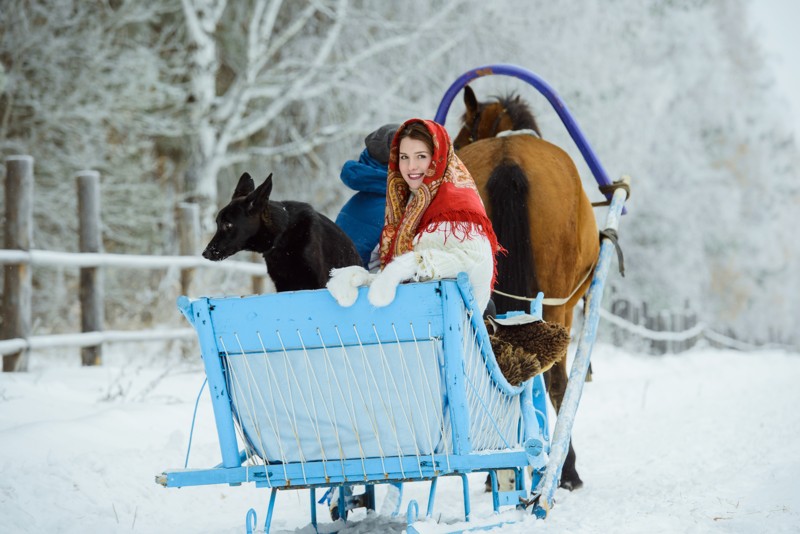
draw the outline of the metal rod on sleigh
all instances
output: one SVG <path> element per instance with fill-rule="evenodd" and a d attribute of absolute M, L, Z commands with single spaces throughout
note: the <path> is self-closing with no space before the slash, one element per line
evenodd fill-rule
<path fill-rule="evenodd" d="M 598 262 L 586 299 L 585 317 L 563 401 L 557 418 L 545 473 L 533 493 L 539 497 L 533 512 L 540 517 L 545 517 L 553 504 L 553 498 L 567 454 L 573 424 L 588 369 L 598 327 L 600 308 L 614 245 L 610 238 L 603 237 Z M 518 78 L 532 85 L 549 101 L 568 131 L 601 188 L 612 184 L 605 170 L 563 101 L 547 82 L 532 72 L 514 65 L 496 64 L 475 68 L 461 75 L 447 90 L 436 112 L 435 121 L 444 124 L 450 106 L 456 95 L 473 79 L 490 75 L 505 75 Z M 628 195 L 628 186 L 602 192 L 610 202 L 604 230 L 617 230 L 620 216 L 626 213 L 625 203 Z M 629 186 L 629 178 L 625 177 L 622 181 Z"/>
<path fill-rule="evenodd" d="M 444 124 L 450 107 L 456 95 L 471 81 L 477 78 L 492 75 L 504 75 L 519 78 L 536 88 L 550 103 L 563 123 L 585 160 L 597 182 L 601 187 L 611 185 L 612 181 L 580 129 L 576 121 L 561 98 L 547 82 L 533 72 L 515 65 L 505 64 L 494 64 L 471 69 L 460 76 L 447 90 L 437 109 L 434 121 L 440 124 Z M 607 199 L 611 201 L 612 193 L 604 193 Z M 626 213 L 624 204 L 622 214 Z"/>
<path fill-rule="evenodd" d="M 533 513 L 540 517 L 545 517 L 553 504 L 554 493 L 557 488 L 568 449 L 573 425 L 590 361 L 592 351 L 596 338 L 604 289 L 615 247 L 611 239 L 604 236 L 601 243 L 598 263 L 586 299 L 583 324 L 561 408 L 557 416 L 547 465 L 541 481 L 534 493 L 540 496 L 538 504 Z M 628 194 L 626 187 L 616 188 L 606 218 L 605 229 L 616 231 Z M 629 186 L 629 178 L 625 177 L 621 180 Z"/>

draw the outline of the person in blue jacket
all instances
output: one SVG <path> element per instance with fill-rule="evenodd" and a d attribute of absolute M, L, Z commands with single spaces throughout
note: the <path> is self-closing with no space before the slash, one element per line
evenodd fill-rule
<path fill-rule="evenodd" d="M 384 223 L 387 179 L 387 169 L 391 141 L 400 124 L 385 124 L 364 138 L 366 147 L 360 155 L 358 161 L 348 160 L 341 169 L 340 178 L 344 184 L 357 192 L 353 196 L 342 208 L 335 221 L 354 242 L 362 260 L 363 267 L 368 270 L 372 267 L 377 267 L 379 259 L 375 258 L 375 265 L 370 265 L 372 254 L 378 243 Z"/>
<path fill-rule="evenodd" d="M 376 269 L 380 263 L 379 255 L 373 253 L 377 247 L 384 224 L 389 154 L 392 140 L 400 124 L 385 124 L 365 137 L 365 147 L 357 161 L 349 160 L 343 165 L 340 175 L 342 182 L 356 192 L 341 209 L 335 222 L 353 241 L 362 260 L 363 267 L 368 270 Z M 352 497 L 352 486 L 343 486 L 349 509 L 364 506 L 374 508 L 374 490 Z M 328 501 L 332 520 L 338 520 L 341 514 L 338 508 L 338 492 L 332 488 L 319 502 Z M 402 493 L 402 484 L 396 482 L 388 491 L 385 501 L 399 498 Z M 396 506 L 399 510 L 399 499 Z"/>

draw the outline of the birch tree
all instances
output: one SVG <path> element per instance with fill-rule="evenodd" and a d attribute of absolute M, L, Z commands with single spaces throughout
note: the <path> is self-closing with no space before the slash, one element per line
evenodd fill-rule
<path fill-rule="evenodd" d="M 191 114 L 194 136 L 192 160 L 187 178 L 187 193 L 205 205 L 207 213 L 215 208 L 218 196 L 227 197 L 228 191 L 218 195 L 216 179 L 225 168 L 255 160 L 284 163 L 295 160 L 295 169 L 304 170 L 305 177 L 292 177 L 295 192 L 317 179 L 313 171 L 332 174 L 319 154 L 321 148 L 337 140 L 358 138 L 377 126 L 376 116 L 387 116 L 381 121 L 397 120 L 397 112 L 387 113 L 387 107 L 403 92 L 409 69 L 417 68 L 420 81 L 428 81 L 424 71 L 470 35 L 471 28 L 465 23 L 464 1 L 409 2 L 400 16 L 382 2 L 352 2 L 348 0 L 289 2 L 278 0 L 253 0 L 229 3 L 224 0 L 181 0 L 192 47 L 190 57 Z M 276 188 L 281 189 L 282 172 L 276 172 Z M 428 90 L 423 84 L 417 90 Z"/>

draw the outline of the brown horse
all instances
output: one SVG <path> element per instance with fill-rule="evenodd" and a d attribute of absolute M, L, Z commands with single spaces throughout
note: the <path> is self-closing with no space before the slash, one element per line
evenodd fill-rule
<path fill-rule="evenodd" d="M 453 142 L 459 156 L 475 179 L 500 242 L 508 251 L 508 255 L 499 257 L 496 291 L 523 297 L 535 297 L 540 290 L 546 298 L 563 301 L 544 306 L 544 320 L 571 327 L 574 307 L 588 289 L 599 252 L 599 236 L 593 209 L 584 191 L 575 165 L 566 152 L 541 138 L 537 124 L 527 104 L 514 94 L 491 102 L 478 102 L 470 87 L 466 85 L 464 95 L 466 109 L 461 130 Z M 566 356 L 544 374 L 550 397 L 556 412 L 560 410 L 567 382 Z M 560 486 L 572 490 L 583 485 L 575 467 L 575 453 L 571 441 L 560 481 Z M 528 310 L 529 302 L 494 293 L 493 297 L 498 313 L 514 310 Z M 513 135 L 496 136 L 507 130 L 518 131 Z"/>

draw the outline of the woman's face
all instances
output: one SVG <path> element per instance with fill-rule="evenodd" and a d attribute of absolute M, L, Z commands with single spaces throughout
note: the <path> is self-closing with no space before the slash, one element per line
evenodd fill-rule
<path fill-rule="evenodd" d="M 399 148 L 399 169 L 404 180 L 412 191 L 416 191 L 422 183 L 426 171 L 431 163 L 432 155 L 427 146 L 423 141 L 405 137 L 400 141 Z"/>

